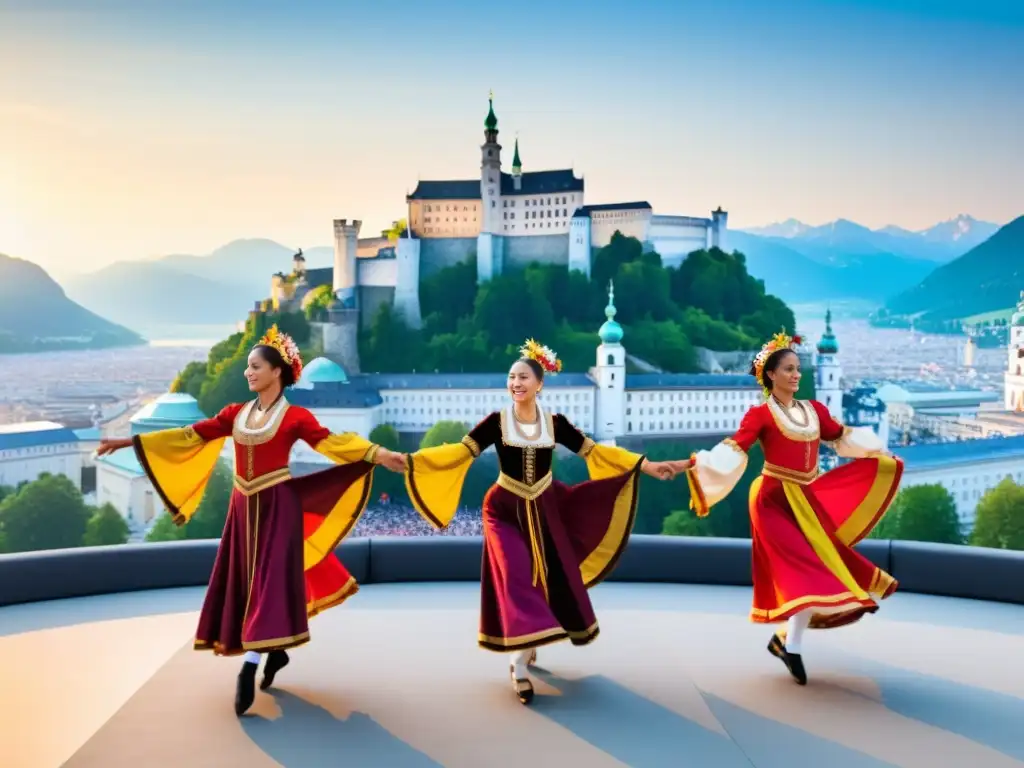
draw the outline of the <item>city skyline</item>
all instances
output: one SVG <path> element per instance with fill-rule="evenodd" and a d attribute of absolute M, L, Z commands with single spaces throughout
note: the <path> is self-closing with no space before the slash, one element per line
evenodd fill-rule
<path fill-rule="evenodd" d="M 436 9 L 393 2 L 349 10 L 321 2 L 295 2 L 287 12 L 258 3 L 132 5 L 108 0 L 83 13 L 68 2 L 41 2 L 26 10 L 0 9 L 0 145 L 14 150 L 0 155 L 0 252 L 34 261 L 57 275 L 172 253 L 203 254 L 237 238 L 262 237 L 305 247 L 329 244 L 331 218 L 359 218 L 371 233 L 406 215 L 404 196 L 421 179 L 475 177 L 488 92 L 493 89 L 506 168 L 517 135 L 525 171 L 572 167 L 586 178 L 588 203 L 646 199 L 659 212 L 704 216 L 718 204 L 730 212 L 730 227 L 745 229 L 795 217 L 814 226 L 843 217 L 874 228 L 893 224 L 917 231 L 963 213 L 1003 225 L 1024 211 L 1024 139 L 1014 127 L 1024 123 L 1024 98 L 1011 87 L 1024 71 L 1024 11 L 996 4 L 891 2 L 786 2 L 767 9 L 736 0 L 715 6 L 635 2 L 623 16 L 614 4 L 567 2 L 555 7 L 526 2 L 504 15 L 459 0 Z"/>

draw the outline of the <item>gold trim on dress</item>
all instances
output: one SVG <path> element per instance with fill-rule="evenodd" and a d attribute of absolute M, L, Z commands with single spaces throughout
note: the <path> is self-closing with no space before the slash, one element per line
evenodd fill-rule
<path fill-rule="evenodd" d="M 261 491 L 291 479 L 290 471 L 288 467 L 284 467 L 264 474 L 248 481 L 237 474 L 234 475 L 233 484 L 236 489 L 244 496 L 251 496 Z"/>
<path fill-rule="evenodd" d="M 818 467 L 808 471 L 799 471 L 784 467 L 765 461 L 762 470 L 762 475 L 783 481 L 787 481 L 795 483 L 799 485 L 808 485 L 820 475 Z"/>
<path fill-rule="evenodd" d="M 581 448 L 577 451 L 577 455 L 583 458 L 587 458 L 596 445 L 595 441 L 589 437 L 585 437 Z"/>
<path fill-rule="evenodd" d="M 585 645 L 593 641 L 600 633 L 599 624 L 596 620 L 592 625 L 585 630 L 579 631 L 568 631 L 560 627 L 554 627 L 525 635 L 506 637 L 486 635 L 482 633 L 478 633 L 478 645 L 484 649 L 499 652 L 508 652 L 543 646 L 568 639 L 575 645 Z"/>
<path fill-rule="evenodd" d="M 481 452 L 480 446 L 476 440 L 468 435 L 467 435 L 462 438 L 461 443 L 467 447 L 475 458 L 480 456 Z"/>
<path fill-rule="evenodd" d="M 812 405 L 808 405 L 805 401 L 794 400 L 794 406 L 799 407 L 808 417 L 808 423 L 805 427 L 788 418 L 781 408 L 773 399 L 768 399 L 767 406 L 777 428 L 788 438 L 797 442 L 812 442 L 820 439 L 820 423 L 816 411 Z"/>
<path fill-rule="evenodd" d="M 545 599 L 549 599 L 546 557 L 544 549 L 542 526 L 539 509 L 535 501 L 552 485 L 553 475 L 550 471 L 536 483 L 529 484 L 516 480 L 501 472 L 498 477 L 496 484 L 524 500 L 533 565 L 532 583 L 535 587 L 539 582 L 544 593 Z"/>

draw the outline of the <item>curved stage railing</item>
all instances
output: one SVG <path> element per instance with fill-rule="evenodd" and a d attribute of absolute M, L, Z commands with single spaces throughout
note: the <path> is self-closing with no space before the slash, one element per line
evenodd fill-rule
<path fill-rule="evenodd" d="M 0 606 L 31 602 L 133 591 L 206 585 L 218 546 L 217 539 L 80 548 L 0 555 Z M 900 581 L 900 591 L 973 599 L 1024 604 L 1024 552 L 904 541 L 864 540 L 855 548 Z M 634 535 L 609 581 L 746 586 L 751 585 L 751 542 L 747 539 Z M 361 584 L 405 582 L 479 581 L 482 537 L 360 537 L 344 541 L 337 551 L 346 566 Z"/>

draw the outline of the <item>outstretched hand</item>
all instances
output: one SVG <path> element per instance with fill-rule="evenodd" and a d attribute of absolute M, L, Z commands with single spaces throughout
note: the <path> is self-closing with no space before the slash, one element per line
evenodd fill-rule
<path fill-rule="evenodd" d="M 405 473 L 407 466 L 407 458 L 406 454 L 392 451 L 382 448 L 378 449 L 377 459 L 378 463 L 391 471 L 398 473 Z"/>
<path fill-rule="evenodd" d="M 102 439 L 95 453 L 97 457 L 111 454 L 124 448 L 130 447 L 132 443 L 130 439 Z"/>

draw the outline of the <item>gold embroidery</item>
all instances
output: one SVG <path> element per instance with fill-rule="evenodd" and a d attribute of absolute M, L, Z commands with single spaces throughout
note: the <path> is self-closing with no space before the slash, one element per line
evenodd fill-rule
<path fill-rule="evenodd" d="M 527 485 L 531 485 L 535 482 L 536 464 L 536 449 L 532 447 L 523 449 L 524 459 L 524 481 Z"/>
<path fill-rule="evenodd" d="M 541 480 L 533 484 L 527 484 L 516 480 L 503 473 L 499 474 L 497 485 L 513 493 L 525 502 L 528 533 L 533 563 L 532 583 L 535 587 L 539 582 L 544 593 L 545 599 L 548 599 L 547 570 L 543 541 L 542 525 L 536 501 L 553 483 L 553 474 L 549 471 Z"/>
<path fill-rule="evenodd" d="M 588 457 L 595 447 L 597 443 L 592 439 L 586 436 L 580 449 L 577 453 L 579 456 L 584 458 Z"/>
<path fill-rule="evenodd" d="M 241 410 L 235 420 L 233 427 L 232 437 L 235 442 L 242 445 L 253 446 L 264 444 L 272 440 L 276 435 L 283 421 L 284 416 L 290 406 L 283 397 L 271 410 L 271 417 L 266 426 L 253 430 L 246 429 L 245 425 L 249 415 L 255 404 L 255 400 L 251 402 Z"/>
<path fill-rule="evenodd" d="M 373 443 L 367 450 L 366 454 L 364 456 L 364 461 L 369 463 L 376 464 L 377 453 L 378 453 L 380 446 Z"/>
<path fill-rule="evenodd" d="M 776 465 L 766 461 L 763 466 L 762 475 L 780 480 L 790 481 L 800 485 L 804 485 L 808 484 L 818 476 L 819 472 L 817 467 L 805 472 L 803 472 Z"/>
<path fill-rule="evenodd" d="M 470 451 L 474 457 L 479 457 L 481 453 L 480 447 L 476 440 L 467 435 L 461 441 Z"/>
<path fill-rule="evenodd" d="M 730 447 L 736 451 L 742 454 L 746 455 L 746 451 L 732 438 L 725 438 L 722 443 Z"/>
<path fill-rule="evenodd" d="M 289 467 L 284 467 L 264 474 L 257 478 L 250 478 L 244 479 L 236 474 L 233 480 L 233 485 L 241 493 L 246 496 L 251 496 L 261 491 L 287 480 L 291 478 Z"/>
<path fill-rule="evenodd" d="M 788 438 L 797 442 L 812 442 L 819 439 L 820 433 L 820 426 L 814 406 L 806 407 L 803 401 L 794 401 L 805 413 L 808 417 L 808 426 L 798 430 L 795 422 L 790 423 L 781 412 L 781 407 L 776 404 L 774 400 L 769 400 L 767 406 L 777 428 Z"/>

